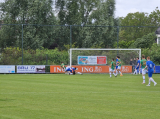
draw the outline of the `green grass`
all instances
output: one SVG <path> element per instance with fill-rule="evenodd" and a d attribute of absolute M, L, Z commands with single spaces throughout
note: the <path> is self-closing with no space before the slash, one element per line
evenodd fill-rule
<path fill-rule="evenodd" d="M 142 75 L 135 76 L 137 75 L 126 74 L 122 77 L 118 76 L 117 78 L 109 78 L 109 74 L 88 74 L 71 76 L 62 74 L 9 74 L 5 75 L 1 74 L 0 77 L 0 119 L 158 119 L 160 116 L 160 78 L 160 74 L 154 74 L 153 77 L 158 84 L 155 86 L 153 86 L 153 82 L 150 87 L 146 86 L 148 82 L 148 78 L 146 78 L 146 85 L 142 84 Z"/>

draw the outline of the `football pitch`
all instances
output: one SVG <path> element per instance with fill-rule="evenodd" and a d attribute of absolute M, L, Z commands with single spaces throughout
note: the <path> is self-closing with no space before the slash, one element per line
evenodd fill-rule
<path fill-rule="evenodd" d="M 160 116 L 160 74 L 153 74 L 153 78 L 158 84 L 154 87 L 152 82 L 150 87 L 145 86 L 148 84 L 148 78 L 146 74 L 146 84 L 142 84 L 142 75 L 137 75 L 125 74 L 121 78 L 120 76 L 116 77 L 109 78 L 109 74 L 92 74 L 76 75 L 54 74 L 5 74 L 0 74 L 0 119 L 158 119 Z"/>

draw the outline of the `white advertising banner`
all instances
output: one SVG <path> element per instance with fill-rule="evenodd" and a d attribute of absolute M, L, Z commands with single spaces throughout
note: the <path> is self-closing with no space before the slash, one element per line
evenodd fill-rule
<path fill-rule="evenodd" d="M 17 73 L 45 73 L 45 65 L 18 65 L 17 68 Z"/>
<path fill-rule="evenodd" d="M 107 59 L 106 61 L 107 57 L 105 56 L 78 56 L 78 60 L 77 60 L 79 65 L 97 65 L 98 63 L 98 65 L 102 64 L 106 64 L 107 62 L 106 63 Z"/>
<path fill-rule="evenodd" d="M 15 73 L 15 66 L 13 65 L 0 65 L 0 73 Z"/>

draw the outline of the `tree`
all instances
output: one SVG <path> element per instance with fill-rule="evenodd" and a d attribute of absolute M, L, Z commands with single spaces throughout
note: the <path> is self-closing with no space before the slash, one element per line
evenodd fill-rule
<path fill-rule="evenodd" d="M 148 24 L 151 26 L 160 26 L 160 11 L 157 6 L 156 9 L 152 12 L 151 13 L 150 15 L 149 13 L 148 20 Z"/>
<path fill-rule="evenodd" d="M 22 35 L 22 27 L 23 27 L 23 32 L 24 48 L 26 49 L 30 48 L 32 49 L 36 49 L 42 47 L 42 46 L 49 47 L 54 40 L 55 39 L 52 39 L 52 35 L 53 37 L 55 32 L 53 28 L 46 27 L 38 25 L 27 25 L 30 24 L 42 24 L 40 25 L 46 24 L 50 25 L 53 24 L 57 24 L 56 21 L 56 19 L 53 13 L 52 8 L 52 0 L 17 0 L 9 1 L 11 0 L 6 0 L 5 2 L 0 4 L 0 7 L 2 11 L 1 18 L 4 22 L 4 24 L 16 24 L 18 25 L 3 26 L 0 32 L 2 37 L 1 36 L 1 40 L 2 42 L 0 44 L 2 48 L 12 46 L 17 46 L 21 47 Z M 24 24 L 23 26 L 19 25 L 17 24 Z"/>
<path fill-rule="evenodd" d="M 78 26 L 72 26 L 72 34 L 71 32 L 72 38 L 72 43 L 75 43 L 76 46 L 81 47 L 90 47 L 94 46 L 107 47 L 112 46 L 112 45 L 115 40 L 114 35 L 115 37 L 115 28 L 113 27 L 104 27 L 105 26 L 114 26 L 116 21 L 114 18 L 115 4 L 115 0 L 99 0 L 101 1 L 93 0 L 82 0 L 78 1 L 72 0 L 62 0 L 64 1 L 58 0 L 57 2 L 57 6 L 59 9 L 58 15 L 61 23 L 68 25 L 80 25 Z M 95 25 L 97 26 L 98 25 L 103 27 L 95 27 L 94 28 Z M 63 39 L 62 39 L 63 41 L 65 40 Z M 92 27 L 87 27 L 90 26 Z"/>
<path fill-rule="evenodd" d="M 119 25 L 118 24 L 118 19 L 117 21 L 114 17 L 115 7 L 115 0 L 109 0 L 105 1 L 101 1 L 99 5 L 96 10 L 93 11 L 89 18 L 90 21 L 88 22 L 95 26 L 100 26 L 98 27 L 88 28 L 90 32 L 86 35 L 88 35 L 85 39 L 86 42 L 89 41 L 88 44 L 91 45 L 97 46 L 99 44 L 100 47 L 112 47 L 116 39 L 117 33 L 117 28 L 113 26 Z M 91 44 L 92 43 L 94 44 Z"/>
<path fill-rule="evenodd" d="M 149 56 L 150 56 L 152 61 L 157 65 L 160 65 L 160 57 L 159 53 L 160 51 L 160 47 L 155 43 L 149 48 L 142 49 L 142 55 L 143 53 L 146 57 Z"/>
<path fill-rule="evenodd" d="M 148 14 L 136 12 L 137 13 L 130 13 L 124 18 L 120 18 L 120 25 L 121 27 L 119 35 L 119 41 L 122 42 L 124 41 L 127 42 L 133 43 L 137 38 L 141 38 L 144 34 L 146 32 L 144 28 L 140 26 L 146 26 L 147 16 Z M 127 45 L 128 48 L 131 45 Z M 125 48 L 125 46 L 122 47 Z M 120 46 L 121 48 L 121 45 Z"/>
<path fill-rule="evenodd" d="M 152 33 L 148 33 L 150 34 L 145 35 L 141 38 L 137 38 L 135 42 L 131 44 L 133 45 L 130 46 L 130 48 L 151 48 L 153 44 L 154 42 L 155 44 L 156 39 L 155 41 L 156 37 L 156 36 L 154 32 Z"/>
<path fill-rule="evenodd" d="M 65 27 L 61 27 L 60 30 L 62 31 L 58 34 L 59 36 L 59 40 L 57 41 L 62 47 L 62 43 L 65 44 L 69 44 L 70 42 L 70 30 L 72 31 L 71 34 L 72 40 L 72 44 L 74 44 L 79 47 L 82 47 L 82 43 L 85 36 L 84 37 L 84 33 L 83 35 L 85 29 L 82 27 L 80 26 L 88 25 L 88 19 L 90 15 L 97 6 L 99 2 L 100 1 L 94 0 L 78 0 L 80 1 L 74 0 L 57 0 L 56 7 L 56 8 L 60 10 L 58 12 L 59 24 L 62 25 L 66 25 Z M 77 26 L 69 26 L 67 25 L 79 25 Z"/>
<path fill-rule="evenodd" d="M 157 9 L 150 14 L 146 13 L 141 12 L 143 13 L 135 12 L 137 13 L 129 13 L 126 17 L 122 18 L 120 18 L 120 27 L 121 25 L 120 30 L 119 37 L 120 47 L 124 48 L 128 48 L 137 38 L 140 38 L 147 34 L 155 32 L 157 28 L 156 25 L 157 27 L 160 23 L 159 22 L 160 17 L 160 13 L 158 9 L 159 8 L 155 8 Z M 127 45 L 123 45 L 124 41 L 127 42 Z M 131 44 L 128 44 L 129 43 Z"/>

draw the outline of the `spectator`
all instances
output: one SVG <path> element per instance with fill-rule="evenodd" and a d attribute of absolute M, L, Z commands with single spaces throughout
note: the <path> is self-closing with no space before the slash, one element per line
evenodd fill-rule
<path fill-rule="evenodd" d="M 137 66 L 136 59 L 137 58 L 134 58 L 133 63 L 133 67 L 132 65 L 133 72 L 135 69 L 136 64 Z"/>
<path fill-rule="evenodd" d="M 130 64 L 132 67 L 132 71 L 133 73 L 134 69 L 133 61 L 134 60 L 130 59 Z"/>
<path fill-rule="evenodd" d="M 131 58 L 130 61 L 130 65 L 133 65 L 133 62 Z"/>
<path fill-rule="evenodd" d="M 136 64 L 136 58 L 134 58 L 133 63 L 134 67 Z"/>

